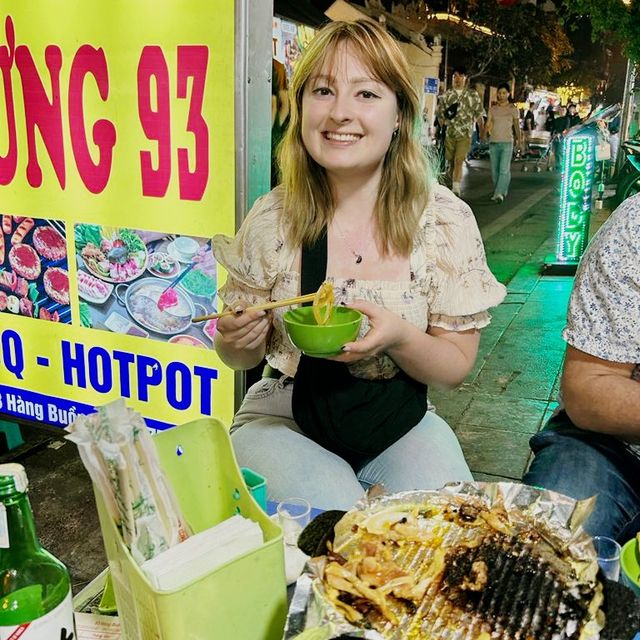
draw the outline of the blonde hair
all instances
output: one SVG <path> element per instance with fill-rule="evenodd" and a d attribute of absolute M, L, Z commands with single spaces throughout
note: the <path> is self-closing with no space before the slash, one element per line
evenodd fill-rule
<path fill-rule="evenodd" d="M 352 22 L 332 22 L 321 28 L 296 64 L 289 89 L 291 107 L 289 124 L 278 150 L 278 158 L 284 193 L 284 213 L 289 231 L 289 239 L 295 247 L 315 242 L 333 217 L 335 205 L 331 189 L 324 168 L 314 161 L 304 146 L 301 128 L 303 95 L 306 84 L 314 73 L 335 56 L 340 44 L 349 44 L 378 81 L 388 86 L 396 94 L 399 116 L 399 127 L 392 139 L 384 160 L 375 216 L 379 237 L 379 245 L 385 255 L 391 250 L 405 256 L 410 254 L 421 214 L 428 202 L 433 173 L 419 140 L 421 121 L 420 99 L 412 83 L 408 62 L 394 39 L 378 23 L 363 20 Z"/>

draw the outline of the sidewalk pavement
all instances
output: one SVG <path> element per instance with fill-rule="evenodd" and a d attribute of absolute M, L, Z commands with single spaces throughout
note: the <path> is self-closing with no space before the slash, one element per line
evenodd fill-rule
<path fill-rule="evenodd" d="M 519 174 L 515 163 L 511 194 L 500 216 L 489 220 L 477 214 L 487 193 L 487 169 L 474 162 L 466 177 L 464 196 L 476 212 L 490 267 L 498 279 L 507 286 L 507 297 L 501 305 L 492 311 L 492 324 L 482 331 L 480 349 L 475 367 L 462 386 L 451 392 L 434 391 L 429 394 L 438 412 L 455 430 L 476 480 L 496 481 L 500 480 L 519 481 L 530 461 L 529 438 L 542 428 L 556 407 L 565 346 L 562 336 L 567 306 L 573 283 L 573 277 L 543 275 L 542 267 L 547 256 L 554 253 L 559 195 L 559 175 L 553 173 Z M 593 211 L 590 232 L 591 237 L 609 214 L 607 209 Z M 492 207 L 493 213 L 505 205 Z"/>
<path fill-rule="evenodd" d="M 472 161 L 465 171 L 463 197 L 472 206 L 484 239 L 489 265 L 500 281 L 508 286 L 507 299 L 492 312 L 493 323 L 483 331 L 477 363 L 466 381 L 458 390 L 447 392 L 430 391 L 430 396 L 438 411 L 456 431 L 475 477 L 479 480 L 520 480 L 529 459 L 528 440 L 543 424 L 555 407 L 564 349 L 561 334 L 573 278 L 541 276 L 545 256 L 553 251 L 557 207 L 559 176 L 553 173 L 522 173 L 515 163 L 511 192 L 501 206 L 490 202 L 490 176 L 487 160 Z M 30 493 L 41 543 L 69 567 L 75 594 L 106 567 L 106 563 L 91 485 L 74 446 L 62 439 L 61 432 L 26 426 L 23 430 L 28 444 L 41 443 L 39 448 L 21 448 L 14 452 L 27 451 L 18 461 L 25 465 L 31 482 Z M 0 463 L 11 457 L 11 452 L 0 456 Z"/>

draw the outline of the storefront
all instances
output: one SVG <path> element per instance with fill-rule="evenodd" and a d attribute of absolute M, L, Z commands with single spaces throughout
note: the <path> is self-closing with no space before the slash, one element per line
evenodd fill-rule
<path fill-rule="evenodd" d="M 235 123 L 260 122 L 234 110 L 257 102 L 246 98 L 250 68 L 238 61 L 249 24 L 240 2 L 170 2 L 159 12 L 151 4 L 66 3 L 63 10 L 48 0 L 6 3 L 0 50 L 3 84 L 1 186 L 3 204 L 0 285 L 0 412 L 7 417 L 64 427 L 77 415 L 93 411 L 94 407 L 121 396 L 144 415 L 150 428 L 161 429 L 196 417 L 215 415 L 228 423 L 234 411 L 234 373 L 221 365 L 212 347 L 216 321 L 194 322 L 192 318 L 217 311 L 216 290 L 223 275 L 218 269 L 207 241 L 216 233 L 234 234 L 237 213 L 265 189 L 264 162 L 262 182 L 244 171 L 256 143 L 240 158 L 236 157 L 237 140 L 254 134 Z M 157 306 L 158 295 L 177 277 L 188 270 L 176 291 L 177 303 L 167 312 Z M 268 78 L 265 74 L 261 92 L 267 105 Z M 253 41 L 251 53 L 264 61 Z M 50 15 L 49 20 L 34 20 L 35 15 Z"/>

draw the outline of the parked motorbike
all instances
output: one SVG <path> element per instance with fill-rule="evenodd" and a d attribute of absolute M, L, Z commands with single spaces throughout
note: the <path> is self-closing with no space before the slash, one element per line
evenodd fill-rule
<path fill-rule="evenodd" d="M 640 139 L 637 137 L 621 143 L 625 153 L 625 160 L 618 176 L 615 200 L 616 206 L 630 196 L 640 192 Z"/>

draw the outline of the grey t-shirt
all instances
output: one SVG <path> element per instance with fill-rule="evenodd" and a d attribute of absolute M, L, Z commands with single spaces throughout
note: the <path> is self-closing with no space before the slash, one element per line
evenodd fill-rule
<path fill-rule="evenodd" d="M 493 121 L 490 137 L 490 142 L 513 142 L 514 137 L 513 130 L 515 123 L 518 123 L 519 116 L 519 112 L 516 106 L 512 103 L 503 106 L 499 105 L 492 105 L 489 110 L 489 118 Z"/>

